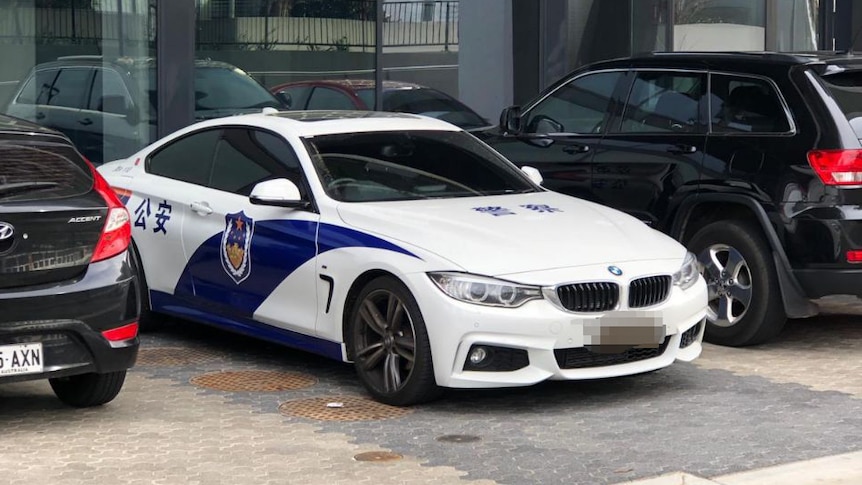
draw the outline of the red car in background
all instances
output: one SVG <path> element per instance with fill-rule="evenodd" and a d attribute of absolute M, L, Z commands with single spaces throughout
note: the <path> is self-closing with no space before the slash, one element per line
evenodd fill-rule
<path fill-rule="evenodd" d="M 290 110 L 374 110 L 374 80 L 316 80 L 285 83 L 270 89 Z M 464 104 L 452 97 L 433 88 L 405 82 L 391 81 L 383 81 L 383 111 L 414 113 L 441 119 L 468 131 L 488 127 L 492 124 Z"/>

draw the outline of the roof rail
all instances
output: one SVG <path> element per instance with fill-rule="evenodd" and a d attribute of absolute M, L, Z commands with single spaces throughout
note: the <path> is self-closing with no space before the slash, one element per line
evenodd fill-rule
<path fill-rule="evenodd" d="M 61 56 L 56 59 L 58 60 L 101 60 L 105 57 L 101 55 L 71 55 L 69 56 Z"/>

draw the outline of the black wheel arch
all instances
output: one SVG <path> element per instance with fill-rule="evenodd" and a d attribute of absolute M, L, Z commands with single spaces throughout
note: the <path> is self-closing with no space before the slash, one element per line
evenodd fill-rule
<path fill-rule="evenodd" d="M 697 228 L 710 222 L 733 217 L 751 220 L 760 227 L 771 249 L 776 268 L 782 300 L 787 316 L 791 318 L 802 318 L 817 315 L 818 309 L 808 298 L 794 274 L 781 240 L 764 207 L 758 200 L 747 194 L 701 194 L 690 195 L 680 203 L 672 218 L 670 225 L 669 235 L 684 244 Z M 720 207 L 720 213 L 715 209 Z"/>

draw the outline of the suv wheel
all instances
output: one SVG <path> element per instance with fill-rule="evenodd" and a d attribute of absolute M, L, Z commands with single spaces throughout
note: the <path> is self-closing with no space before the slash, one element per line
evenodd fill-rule
<path fill-rule="evenodd" d="M 56 396 L 63 402 L 74 407 L 90 407 L 104 404 L 114 399 L 122 388 L 127 371 L 119 371 L 102 374 L 91 373 L 66 377 L 49 379 L 50 384 Z"/>
<path fill-rule="evenodd" d="M 759 344 L 779 334 L 786 320 L 771 249 L 764 239 L 758 226 L 749 222 L 737 220 L 725 220 L 709 224 L 699 229 L 689 241 L 688 246 L 697 255 L 709 289 L 709 301 L 705 339 L 712 343 L 731 346 L 742 346 Z"/>

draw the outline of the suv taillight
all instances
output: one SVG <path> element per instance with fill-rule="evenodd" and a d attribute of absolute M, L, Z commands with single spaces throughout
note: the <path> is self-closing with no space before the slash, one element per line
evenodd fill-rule
<path fill-rule="evenodd" d="M 88 161 L 89 166 L 93 174 L 94 180 L 94 188 L 102 197 L 108 205 L 108 214 L 99 240 L 90 262 L 97 262 L 114 256 L 126 250 L 131 242 L 131 229 L 129 213 L 106 181 L 98 172 L 92 164 Z"/>
<path fill-rule="evenodd" d="M 808 160 L 810 165 L 826 185 L 835 185 L 839 186 L 856 185 L 862 185 L 862 150 L 856 149 L 848 150 L 813 150 L 808 153 Z"/>

